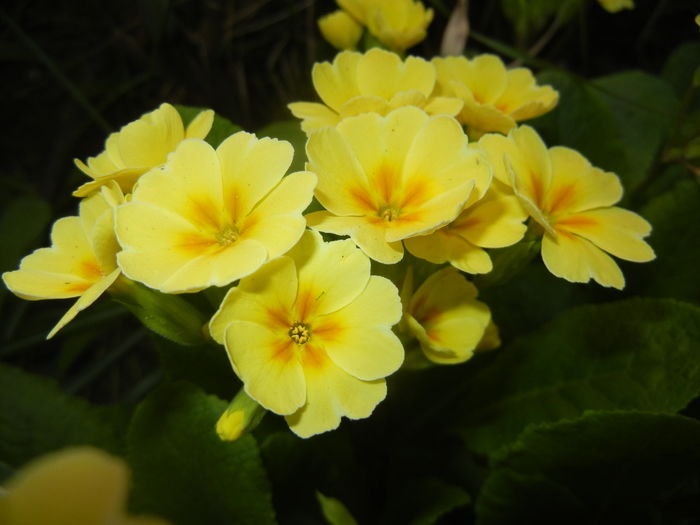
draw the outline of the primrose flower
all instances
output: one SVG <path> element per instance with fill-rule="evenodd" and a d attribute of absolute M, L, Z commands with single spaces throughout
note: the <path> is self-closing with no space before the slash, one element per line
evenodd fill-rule
<path fill-rule="evenodd" d="M 507 70 L 499 57 L 489 54 L 482 54 L 470 60 L 463 56 L 437 57 L 432 60 L 437 72 L 437 92 L 441 95 L 460 98 L 463 103 L 463 108 L 457 117 L 459 121 L 476 133 L 491 132 L 507 133 L 519 121 L 537 117 L 553 109 L 558 101 L 558 93 L 550 86 L 538 86 L 530 70 L 526 68 L 516 68 Z"/>
<path fill-rule="evenodd" d="M 253 272 L 265 262 L 283 254 L 297 242 L 305 228 L 305 220 L 301 214 L 311 201 L 316 176 L 307 172 L 297 172 L 282 178 L 293 158 L 293 148 L 288 142 L 267 138 L 258 139 L 254 134 L 239 132 L 223 141 L 216 150 L 203 140 L 188 139 L 180 143 L 163 167 L 152 170 L 140 178 L 129 201 L 118 208 L 116 230 L 123 249 L 118 256 L 119 265 L 128 277 L 166 293 L 196 291 L 212 286 L 223 286 Z"/>
<path fill-rule="evenodd" d="M 503 248 L 514 244 L 522 239 L 527 229 L 523 222 L 529 216 L 516 197 L 501 182 L 494 180 L 485 196 L 478 201 L 475 194 L 469 199 L 456 219 L 428 235 L 412 237 L 404 241 L 406 248 L 415 256 L 436 264 L 449 263 L 460 270 L 472 274 L 489 273 L 493 267 L 489 254 L 482 248 Z"/>
<path fill-rule="evenodd" d="M 438 364 L 454 364 L 461 363 L 471 358 L 485 336 L 491 321 L 491 314 L 487 305 L 475 299 L 478 293 L 476 287 L 452 267 L 446 267 L 434 273 L 411 295 L 411 276 L 410 271 L 402 291 L 404 307 L 404 323 L 419 342 L 423 352 L 428 359 Z M 493 348 L 492 343 L 489 339 L 484 347 Z M 494 338 L 490 332 L 489 337 Z"/>
<path fill-rule="evenodd" d="M 4 525 L 87 525 L 107 524 L 114 525 L 167 525 L 164 520 L 147 517 L 129 517 L 126 512 L 129 473 L 126 464 L 122 460 L 90 447 L 75 447 L 41 457 L 23 468 L 9 480 L 6 494 L 0 494 L 0 522 Z"/>
<path fill-rule="evenodd" d="M 462 107 L 462 102 L 456 98 L 432 96 L 437 74 L 433 65 L 421 58 L 409 56 L 404 61 L 396 54 L 376 47 L 364 54 L 344 50 L 336 56 L 332 64 L 328 62 L 315 63 L 312 72 L 313 84 L 323 103 L 301 102 L 291 103 L 288 107 L 296 117 L 302 119 L 302 129 L 308 133 L 326 126 L 334 126 L 346 118 L 364 113 L 372 112 L 384 115 L 396 108 L 404 106 L 417 106 L 432 114 L 456 115 Z"/>
<path fill-rule="evenodd" d="M 200 112 L 185 129 L 180 115 L 172 105 L 164 102 L 159 108 L 122 127 L 119 132 L 111 133 L 105 142 L 105 151 L 94 157 L 88 158 L 87 165 L 78 159 L 74 161 L 77 167 L 93 180 L 80 187 L 72 194 L 77 197 L 86 197 L 110 180 L 116 181 L 125 193 L 130 192 L 136 180 L 143 174 L 152 168 L 164 164 L 169 153 L 173 151 L 180 142 L 186 138 L 204 138 L 209 132 L 213 123 L 214 113 L 211 109 Z"/>
<path fill-rule="evenodd" d="M 362 35 L 363 28 L 355 19 L 346 12 L 342 10 L 337 10 L 320 18 L 318 21 L 319 28 L 324 38 L 332 45 L 336 48 L 342 50 L 350 50 L 355 49 Z"/>
<path fill-rule="evenodd" d="M 461 211 L 473 192 L 479 199 L 487 191 L 491 178 L 490 167 L 481 152 L 468 147 L 468 140 L 458 122 L 449 116 L 430 117 L 418 108 L 406 107 L 394 111 L 385 117 L 372 113 L 346 119 L 335 128 L 326 128 L 313 133 L 307 141 L 308 168 L 318 175 L 319 181 L 315 196 L 326 210 L 307 215 L 308 226 L 319 231 L 349 236 L 372 259 L 387 264 L 397 263 L 403 256 L 402 241 L 414 236 L 427 234 L 453 221 Z"/>
<path fill-rule="evenodd" d="M 607 11 L 611 13 L 616 13 L 624 9 L 634 9 L 634 4 L 633 0 L 598 0 L 599 4 Z"/>
<path fill-rule="evenodd" d="M 645 262 L 656 258 L 652 249 L 643 239 L 652 231 L 649 223 L 637 214 L 613 205 L 621 199 L 623 190 L 618 177 L 614 174 L 592 166 L 580 153 L 565 147 L 547 148 L 537 133 L 527 125 L 511 131 L 507 137 L 494 134 L 483 135 L 479 143 L 493 164 L 495 177 L 510 184 L 523 206 L 544 231 L 542 242 L 542 258 L 550 272 L 571 282 L 588 282 L 591 278 L 604 286 L 622 289 L 625 283 L 621 270 L 607 253 L 628 261 Z"/>
<path fill-rule="evenodd" d="M 308 231 L 296 246 L 285 255 L 265 265 L 229 291 L 209 325 L 211 336 L 225 346 L 234 370 L 243 382 L 246 393 L 270 411 L 285 416 L 291 430 L 303 438 L 337 428 L 343 415 L 352 419 L 367 418 L 386 395 L 385 377 L 397 370 L 403 362 L 403 347 L 390 328 L 401 319 L 401 304 L 396 287 L 386 278 L 370 275 L 370 260 L 348 240 L 323 242 L 319 233 Z"/>
<path fill-rule="evenodd" d="M 51 248 L 39 248 L 21 260 L 19 270 L 3 273 L 2 279 L 9 290 L 20 298 L 28 300 L 59 299 L 79 297 L 49 333 L 47 338 L 51 338 L 80 312 L 97 300 L 117 279 L 121 273 L 116 263 L 116 255 L 120 248 L 114 233 L 114 208 L 124 201 L 120 188 L 114 181 L 97 193 L 81 201 L 79 207 L 79 216 L 64 217 L 54 223 L 51 233 Z"/>

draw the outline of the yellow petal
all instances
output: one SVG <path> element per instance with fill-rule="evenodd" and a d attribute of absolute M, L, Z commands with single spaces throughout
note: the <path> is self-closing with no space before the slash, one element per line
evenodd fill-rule
<path fill-rule="evenodd" d="M 209 330 L 212 338 L 220 344 L 224 344 L 224 336 L 226 328 L 235 320 L 242 320 L 263 324 L 275 322 L 283 329 L 295 320 L 287 318 L 286 313 L 291 312 L 297 295 L 297 274 L 295 264 L 290 257 L 285 256 L 269 262 L 261 267 L 254 273 L 242 279 L 237 286 L 229 290 L 221 304 L 209 323 Z"/>
<path fill-rule="evenodd" d="M 47 335 L 47 339 L 52 338 L 58 331 L 72 320 L 80 312 L 87 308 L 93 303 L 111 286 L 121 273 L 120 269 L 116 268 L 112 272 L 93 284 L 91 287 L 86 290 L 63 316 Z"/>
<path fill-rule="evenodd" d="M 453 117 L 458 115 L 462 109 L 464 103 L 461 99 L 452 97 L 437 96 L 439 97 L 432 97 L 423 107 L 424 111 L 431 115 L 445 114 Z"/>
<path fill-rule="evenodd" d="M 447 229 L 443 228 L 430 235 L 410 238 L 404 241 L 407 250 L 415 256 L 437 264 L 448 262 L 460 270 L 472 274 L 489 273 L 493 267 L 489 255 L 482 249 L 474 245 L 458 234 Z"/>
<path fill-rule="evenodd" d="M 293 343 L 286 332 L 272 330 L 266 326 L 249 321 L 235 320 L 225 330 L 226 349 L 235 368 L 244 383 L 246 393 L 264 407 L 272 412 L 285 415 L 293 413 L 306 402 L 306 382 L 303 369 L 296 355 Z"/>
<path fill-rule="evenodd" d="M 326 126 L 335 126 L 339 121 L 338 113 L 332 110 L 323 104 L 306 102 L 288 103 L 288 107 L 295 117 L 302 119 L 301 127 L 304 132 L 309 133 Z"/>
<path fill-rule="evenodd" d="M 409 56 L 404 62 L 397 54 L 378 48 L 373 48 L 366 52 L 357 64 L 357 82 L 361 95 L 375 95 L 390 101 L 395 94 L 405 91 L 414 90 L 421 92 L 426 98 L 430 95 L 434 87 L 436 75 L 434 66 L 420 57 Z"/>
<path fill-rule="evenodd" d="M 578 152 L 569 148 L 558 146 L 549 149 L 552 168 L 552 182 L 545 200 L 545 208 L 553 215 L 577 212 L 594 208 L 610 206 L 621 200 L 623 191 L 621 183 L 615 174 L 603 171 L 594 167 Z"/>
<path fill-rule="evenodd" d="M 549 86 L 537 86 L 531 71 L 525 68 L 515 68 L 507 71 L 507 86 L 497 103 L 498 108 L 510 115 L 516 120 L 526 120 L 544 114 L 555 107 L 559 97 L 557 92 Z"/>
<path fill-rule="evenodd" d="M 518 165 L 514 159 L 510 159 L 516 177 L 519 191 L 536 205 L 540 210 L 548 209 L 545 204 L 551 190 L 553 168 L 551 158 L 546 146 L 535 130 L 528 126 L 520 126 L 510 132 L 509 137 L 517 146 L 523 165 Z"/>
<path fill-rule="evenodd" d="M 542 242 L 542 258 L 549 271 L 556 276 L 563 278 L 571 282 L 588 282 L 591 278 L 604 286 L 620 289 L 624 288 L 625 282 L 623 274 L 613 259 L 587 240 L 573 234 L 559 231 L 555 240 L 548 235 L 544 236 Z"/>
<path fill-rule="evenodd" d="M 325 104 L 337 112 L 345 102 L 360 94 L 356 77 L 358 64 L 363 54 L 350 51 L 344 51 L 337 54 L 332 64 L 327 62 L 315 63 L 312 70 L 312 80 L 317 93 Z"/>
<path fill-rule="evenodd" d="M 342 105 L 339 110 L 339 117 L 341 121 L 350 117 L 366 113 L 376 113 L 380 115 L 385 115 L 391 108 L 390 103 L 385 99 L 381 97 L 372 95 L 362 95 L 351 98 Z"/>
<path fill-rule="evenodd" d="M 250 133 L 238 132 L 223 141 L 216 151 L 219 158 L 224 188 L 224 199 L 232 221 L 248 214 L 258 202 L 274 188 L 280 181 L 292 162 L 294 151 L 289 142 L 265 137 L 261 139 Z"/>
<path fill-rule="evenodd" d="M 351 419 L 359 419 L 369 417 L 375 408 L 386 396 L 386 385 L 383 379 L 370 382 L 360 380 L 348 374 L 327 359 L 322 367 L 310 367 L 305 369 L 307 389 L 306 404 L 296 412 L 286 418 L 291 430 L 299 436 L 304 438 L 337 428 L 343 415 Z"/>
<path fill-rule="evenodd" d="M 125 167 L 136 167 L 141 166 L 148 167 L 161 165 L 165 162 L 168 155 L 185 136 L 181 117 L 175 108 L 169 104 L 164 103 L 156 110 L 143 116 L 139 119 L 124 126 L 119 133 L 118 150 Z"/>
<path fill-rule="evenodd" d="M 215 114 L 213 110 L 204 110 L 197 114 L 188 125 L 185 132 L 185 138 L 191 138 L 204 139 L 208 134 L 213 124 Z"/>
<path fill-rule="evenodd" d="M 342 10 L 337 10 L 318 19 L 318 26 L 325 40 L 339 50 L 354 50 L 362 35 L 363 29 L 347 12 Z"/>
<path fill-rule="evenodd" d="M 385 377 L 396 371 L 401 366 L 404 356 L 403 346 L 390 327 L 399 322 L 402 314 L 397 288 L 387 279 L 376 276 L 372 276 L 361 294 L 342 309 L 318 320 L 314 325 L 314 338 L 321 341 L 330 359 L 344 371 L 360 379 L 373 380 Z"/>
<path fill-rule="evenodd" d="M 649 223 L 637 214 L 621 208 L 611 207 L 582 212 L 563 218 L 555 224 L 555 228 L 569 231 L 587 239 L 600 248 L 619 258 L 635 262 L 645 262 L 655 259 L 654 250 L 642 239 L 652 231 Z"/>
<path fill-rule="evenodd" d="M 141 175 L 145 173 L 149 168 L 140 167 L 138 168 L 126 168 L 104 175 L 100 176 L 94 180 L 86 183 L 82 185 L 73 192 L 73 196 L 82 198 L 91 195 L 103 186 L 107 185 L 112 181 L 116 182 L 124 193 L 128 193 L 132 191 L 134 185 Z"/>

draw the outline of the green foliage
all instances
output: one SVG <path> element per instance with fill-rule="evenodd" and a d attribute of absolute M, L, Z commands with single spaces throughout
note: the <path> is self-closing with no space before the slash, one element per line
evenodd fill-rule
<path fill-rule="evenodd" d="M 51 209 L 49 204 L 44 200 L 34 197 L 24 197 L 8 203 L 0 217 L 0 244 L 3 248 L 0 252 L 0 272 L 14 270 L 18 265 L 19 261 L 39 238 L 51 220 Z M 6 288 L 2 287 L 0 293 L 4 293 Z"/>
<path fill-rule="evenodd" d="M 492 454 L 502 446 L 513 441 L 522 430 L 531 424 L 575 417 L 590 409 L 636 409 L 672 413 L 683 409 L 700 392 L 700 308 L 675 301 L 633 299 L 609 304 L 583 307 L 568 311 L 547 325 L 501 350 L 496 358 L 462 385 L 453 412 L 454 426 L 460 430 L 468 446 L 476 452 Z"/>
<path fill-rule="evenodd" d="M 697 499 L 700 495 L 700 423 L 694 419 L 673 415 L 626 412 L 589 412 L 576 419 L 531 428 L 522 434 L 519 439 L 495 460 L 493 470 L 485 482 L 476 506 L 478 525 L 512 523 L 565 523 L 569 524 L 608 523 L 690 523 L 688 519 L 697 518 Z"/>
<path fill-rule="evenodd" d="M 259 525 L 276 523 L 271 503 L 269 485 L 256 442 L 250 434 L 234 442 L 221 442 L 215 432 L 216 421 L 226 408 L 227 403 L 211 395 L 207 395 L 193 385 L 182 382 L 162 387 L 147 397 L 136 410 L 127 438 L 129 463 L 133 470 L 133 507 L 139 511 L 156 514 L 171 520 L 174 525 L 199 525 L 205 523 L 229 523 Z"/>
<path fill-rule="evenodd" d="M 513 26 L 520 40 L 527 39 L 534 33 L 541 30 L 552 19 L 556 16 L 558 24 L 562 24 L 570 20 L 581 8 L 584 0 L 501 0 L 501 9 Z"/>
<path fill-rule="evenodd" d="M 320 492 L 317 492 L 316 494 L 323 516 L 330 525 L 357 525 L 357 521 L 353 517 L 346 507 L 338 500 L 334 498 L 326 496 Z"/>
<path fill-rule="evenodd" d="M 0 461 L 15 468 L 38 456 L 67 446 L 82 445 L 93 445 L 114 452 L 119 452 L 122 447 L 118 439 L 119 431 L 117 427 L 118 419 L 112 418 L 119 412 L 98 408 L 82 400 L 68 395 L 57 385 L 50 381 L 5 365 L 0 364 Z"/>
<path fill-rule="evenodd" d="M 439 522 L 440 518 L 446 515 L 451 511 L 464 506 L 470 502 L 470 498 L 466 491 L 460 487 L 449 484 L 437 478 L 429 477 L 430 478 L 409 479 L 396 486 L 390 495 L 382 522 L 387 523 L 403 523 L 413 525 L 433 525 Z"/>

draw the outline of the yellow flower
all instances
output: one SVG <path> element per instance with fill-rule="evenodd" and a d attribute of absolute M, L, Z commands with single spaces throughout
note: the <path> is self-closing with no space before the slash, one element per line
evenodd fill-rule
<path fill-rule="evenodd" d="M 634 9 L 634 4 L 633 0 L 598 0 L 599 4 L 607 11 L 611 13 L 616 13 L 624 9 Z"/>
<path fill-rule="evenodd" d="M 528 216 L 516 197 L 500 181 L 494 180 L 484 198 L 476 201 L 476 194 L 470 198 L 457 218 L 445 226 L 428 235 L 409 238 L 404 241 L 406 248 L 415 256 L 437 264 L 448 262 L 460 270 L 472 274 L 489 273 L 493 267 L 490 257 L 483 248 L 501 248 L 515 244 L 522 239 L 527 229 L 523 222 Z"/>
<path fill-rule="evenodd" d="M 342 50 L 350 50 L 355 49 L 362 35 L 363 28 L 346 12 L 342 10 L 337 10 L 320 18 L 318 21 L 319 28 L 324 38 L 332 45 L 336 48 Z"/>
<path fill-rule="evenodd" d="M 374 114 L 366 114 L 344 120 L 335 128 L 326 128 L 312 134 L 307 143 L 308 168 L 318 175 L 319 181 L 315 196 L 327 210 L 306 215 L 309 226 L 319 231 L 349 236 L 372 259 L 386 264 L 397 263 L 403 256 L 402 240 L 429 233 L 454 220 L 473 191 L 480 197 L 485 193 L 491 178 L 490 167 L 480 152 L 468 147 L 468 140 L 458 122 L 449 116 L 431 117 L 413 106 L 393 111 L 385 117 Z"/>
<path fill-rule="evenodd" d="M 183 141 L 169 157 L 164 167 L 152 170 L 140 178 L 129 201 L 117 210 L 117 235 L 124 250 L 118 254 L 118 263 L 126 276 L 166 293 L 196 291 L 212 286 L 223 286 L 253 272 L 265 262 L 283 254 L 297 242 L 305 229 L 305 220 L 301 214 L 311 201 L 316 176 L 307 172 L 299 172 L 283 177 L 293 158 L 293 148 L 288 142 L 267 138 L 260 139 L 246 132 L 238 132 L 228 138 L 215 150 L 203 140 L 191 139 Z"/>
<path fill-rule="evenodd" d="M 155 518 L 134 518 L 126 515 L 126 503 L 128 492 L 129 470 L 122 460 L 90 447 L 76 447 L 53 453 L 39 458 L 23 468 L 8 482 L 6 495 L 0 495 L 0 524 L 9 525 L 166 525 L 165 521 Z"/>
<path fill-rule="evenodd" d="M 401 305 L 396 287 L 387 279 L 370 275 L 370 261 L 348 240 L 324 243 L 318 233 L 308 231 L 288 254 L 268 263 L 229 291 L 210 323 L 211 336 L 218 342 L 225 345 L 234 370 L 241 379 L 247 394 L 270 411 L 284 416 L 293 432 L 304 438 L 336 428 L 342 416 L 357 419 L 369 417 L 376 405 L 386 397 L 386 386 L 384 378 L 399 368 L 403 360 L 403 347 L 390 328 L 401 319 Z"/>
<path fill-rule="evenodd" d="M 491 323 L 491 314 L 487 305 L 477 300 L 477 288 L 451 267 L 446 267 L 432 274 L 408 300 L 404 299 L 405 310 L 404 321 L 409 330 L 419 341 L 422 351 L 429 360 L 441 364 L 454 364 L 461 363 L 471 358 L 487 331 Z M 410 272 L 401 295 L 410 296 L 411 280 Z M 493 349 L 493 334 L 489 333 L 490 340 L 483 346 Z"/>
<path fill-rule="evenodd" d="M 47 339 L 51 337 L 79 313 L 90 305 L 113 284 L 120 274 L 116 261 L 116 254 L 119 250 L 114 230 L 114 208 L 123 202 L 123 196 L 117 184 L 113 182 L 98 193 L 80 202 L 78 216 L 63 217 L 54 223 L 51 234 L 52 247 L 40 248 L 21 260 L 19 270 L 3 273 L 2 279 L 9 290 L 19 297 L 28 300 L 58 299 L 79 297 L 49 333 Z"/>
<path fill-rule="evenodd" d="M 418 57 L 409 57 L 403 60 L 396 54 L 375 47 L 364 54 L 348 51 L 340 52 L 332 63 L 324 62 L 315 64 L 312 71 L 313 84 L 323 103 L 297 102 L 288 105 L 294 115 L 302 120 L 302 129 L 308 133 L 326 126 L 334 126 L 345 118 L 369 112 L 373 112 L 384 115 L 396 108 L 404 106 L 415 106 L 423 108 L 428 114 L 439 114 L 456 115 L 462 107 L 462 102 L 455 98 L 432 96 L 436 78 L 435 68 L 432 64 Z"/>
<path fill-rule="evenodd" d="M 122 127 L 120 131 L 110 134 L 105 143 L 105 151 L 94 157 L 88 158 L 87 165 L 78 159 L 74 159 L 76 166 L 87 175 L 94 180 L 83 185 L 72 194 L 78 197 L 85 197 L 111 180 L 116 180 L 124 192 L 129 192 L 137 179 L 151 168 L 162 165 L 167 157 L 184 138 L 205 138 L 213 124 L 214 112 L 210 110 L 200 112 L 185 129 L 180 115 L 172 105 L 163 103 L 159 108 Z"/>
<path fill-rule="evenodd" d="M 651 247 L 642 239 L 652 231 L 649 223 L 633 212 L 614 206 L 622 197 L 622 187 L 616 175 L 592 166 L 580 153 L 565 147 L 547 148 L 537 133 L 527 125 L 511 131 L 507 137 L 494 134 L 484 135 L 479 143 L 489 157 L 494 167 L 494 176 L 510 185 L 531 217 L 543 228 L 542 257 L 550 272 L 571 282 L 588 282 L 591 278 L 604 286 L 622 289 L 625 283 L 621 270 L 607 253 L 628 261 L 643 262 L 652 260 L 655 256 Z"/>
<path fill-rule="evenodd" d="M 519 121 L 539 116 L 553 109 L 558 101 L 558 93 L 549 86 L 538 86 L 530 70 L 526 68 L 516 68 L 507 70 L 499 57 L 489 54 L 482 54 L 470 60 L 462 56 L 438 58 L 433 59 L 437 72 L 437 85 L 439 94 L 459 98 L 463 101 L 463 107 L 457 118 L 476 133 L 491 132 L 507 133 Z"/>

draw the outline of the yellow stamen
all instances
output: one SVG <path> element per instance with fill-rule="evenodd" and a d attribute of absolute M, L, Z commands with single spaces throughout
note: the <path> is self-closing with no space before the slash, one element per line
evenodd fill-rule
<path fill-rule="evenodd" d="M 311 338 L 311 332 L 310 328 L 306 324 L 299 322 L 295 322 L 290 329 L 288 333 L 293 342 L 299 345 L 303 345 L 307 343 Z"/>
<path fill-rule="evenodd" d="M 391 205 L 387 205 L 380 207 L 378 211 L 378 215 L 382 220 L 390 222 L 399 217 L 399 210 L 395 206 Z"/>
<path fill-rule="evenodd" d="M 218 243 L 222 246 L 228 246 L 232 244 L 238 240 L 240 233 L 238 229 L 234 226 L 226 225 L 220 231 L 216 233 L 215 237 Z"/>

